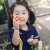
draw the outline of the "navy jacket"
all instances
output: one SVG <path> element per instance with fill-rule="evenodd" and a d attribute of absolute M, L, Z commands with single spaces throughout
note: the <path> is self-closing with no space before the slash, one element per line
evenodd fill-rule
<path fill-rule="evenodd" d="M 27 41 L 27 39 L 31 38 L 36 39 L 40 40 L 39 39 L 38 32 L 37 32 L 35 27 L 31 25 L 27 22 L 28 29 L 29 30 L 25 31 L 21 29 L 19 29 L 20 35 L 20 42 L 18 46 L 13 45 L 12 40 L 14 29 L 14 27 L 11 28 L 9 32 L 10 40 L 11 38 L 11 42 L 12 48 L 13 46 L 15 50 L 30 50 L 34 49 L 34 45 L 32 49 L 31 47 L 33 45 L 30 45 Z"/>

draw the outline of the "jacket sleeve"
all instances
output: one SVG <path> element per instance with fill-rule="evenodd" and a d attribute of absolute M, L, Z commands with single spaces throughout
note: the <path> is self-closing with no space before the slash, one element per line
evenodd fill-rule
<path fill-rule="evenodd" d="M 11 42 L 12 47 L 14 47 L 13 42 L 12 44 L 12 39 L 14 31 L 14 29 L 12 27 L 9 32 L 9 34 Z"/>
<path fill-rule="evenodd" d="M 36 39 L 40 40 L 39 35 L 35 27 L 34 26 L 33 32 L 34 30 L 34 39 Z"/>

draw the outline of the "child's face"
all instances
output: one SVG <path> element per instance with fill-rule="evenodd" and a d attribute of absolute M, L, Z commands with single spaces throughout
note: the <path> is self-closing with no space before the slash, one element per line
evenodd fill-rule
<path fill-rule="evenodd" d="M 26 24 L 27 20 L 28 22 L 29 15 L 27 10 L 24 6 L 18 5 L 16 5 L 13 12 L 13 18 L 16 18 L 14 17 L 19 16 L 21 18 L 20 21 L 20 25 L 22 25 Z"/>

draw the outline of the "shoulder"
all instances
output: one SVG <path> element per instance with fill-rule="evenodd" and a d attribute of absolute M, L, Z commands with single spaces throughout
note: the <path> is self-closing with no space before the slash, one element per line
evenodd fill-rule
<path fill-rule="evenodd" d="M 30 27 L 33 32 L 37 32 L 36 27 L 33 25 L 30 26 Z"/>
<path fill-rule="evenodd" d="M 12 41 L 12 37 L 14 32 L 13 26 L 9 31 L 9 35 Z"/>
<path fill-rule="evenodd" d="M 35 30 L 36 28 L 34 25 L 30 25 L 31 29 Z"/>
<path fill-rule="evenodd" d="M 36 30 L 36 28 L 33 24 L 32 26 L 28 21 L 27 24 L 29 28 L 29 29 L 34 30 Z"/>
<path fill-rule="evenodd" d="M 14 29 L 14 27 L 13 27 L 8 31 L 13 31 Z"/>
<path fill-rule="evenodd" d="M 35 30 L 36 30 L 36 27 L 32 25 L 32 29 Z"/>
<path fill-rule="evenodd" d="M 9 33 L 14 32 L 14 27 L 12 27 L 9 31 Z"/>

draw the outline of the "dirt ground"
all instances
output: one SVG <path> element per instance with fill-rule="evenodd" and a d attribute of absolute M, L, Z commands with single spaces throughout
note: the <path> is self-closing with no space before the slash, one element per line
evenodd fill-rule
<path fill-rule="evenodd" d="M 50 45 L 50 18 L 49 20 L 50 16 L 50 15 L 45 16 L 36 18 L 36 20 L 35 24 L 34 24 L 36 28 L 40 35 L 40 40 L 43 41 L 43 46 L 47 44 L 49 44 Z M 47 50 L 50 50 L 50 46 L 49 45 L 49 49 Z M 47 20 L 45 22 L 45 19 L 49 19 Z"/>

